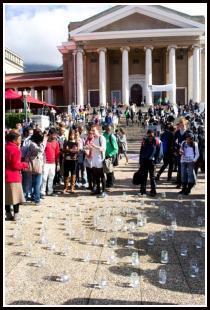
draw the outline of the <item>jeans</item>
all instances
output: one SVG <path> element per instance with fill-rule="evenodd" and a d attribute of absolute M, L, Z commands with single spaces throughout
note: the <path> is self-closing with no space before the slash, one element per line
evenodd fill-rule
<path fill-rule="evenodd" d="M 53 193 L 53 181 L 55 174 L 55 163 L 45 163 L 44 166 L 42 177 L 42 183 L 41 190 L 41 194 L 44 195 L 46 194 L 46 190 L 47 182 L 48 180 L 48 193 L 49 195 Z"/>
<path fill-rule="evenodd" d="M 23 171 L 22 174 L 22 182 L 23 192 L 26 200 L 31 196 L 32 188 L 32 176 L 31 172 Z"/>
<path fill-rule="evenodd" d="M 191 183 L 195 184 L 196 183 L 196 179 L 195 168 L 194 170 L 195 164 L 192 162 L 188 162 L 190 163 L 183 162 L 185 163 L 181 163 L 181 179 L 182 183 Z"/>
<path fill-rule="evenodd" d="M 32 177 L 32 186 L 33 194 L 32 192 L 33 200 L 36 202 L 34 203 L 39 203 L 40 201 L 40 194 L 41 186 L 42 178 L 42 174 L 33 174 Z"/>

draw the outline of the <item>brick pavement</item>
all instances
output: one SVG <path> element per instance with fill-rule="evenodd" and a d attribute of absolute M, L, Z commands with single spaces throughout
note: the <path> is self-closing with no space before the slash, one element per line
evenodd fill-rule
<path fill-rule="evenodd" d="M 44 198 L 40 207 L 28 204 L 20 207 L 21 219 L 17 224 L 13 222 L 5 222 L 5 304 L 10 305 L 74 305 L 151 305 L 205 305 L 205 238 L 201 238 L 204 244 L 200 250 L 195 247 L 195 238 L 200 236 L 200 231 L 203 227 L 196 224 L 198 216 L 204 217 L 205 211 L 205 180 L 204 175 L 200 173 L 198 177 L 198 182 L 191 195 L 179 197 L 175 188 L 174 184 L 166 181 L 166 172 L 162 175 L 157 188 L 158 195 L 154 198 L 147 196 L 139 198 L 136 194 L 140 188 L 131 184 L 132 176 L 138 166 L 136 158 L 139 151 L 139 138 L 142 134 L 141 130 L 135 126 L 126 129 L 129 136 L 129 150 L 130 162 L 126 166 L 123 158 L 120 162 L 120 166 L 115 168 L 116 184 L 106 199 L 99 199 L 91 195 L 86 191 L 78 190 L 78 195 L 74 197 L 70 195 Z M 170 217 L 172 213 L 176 215 L 177 225 L 174 236 L 165 241 L 160 240 L 160 230 L 169 227 L 171 222 Z M 46 219 L 46 235 L 49 241 L 55 244 L 55 250 L 48 250 L 44 244 L 39 243 L 40 231 L 45 217 Z M 147 216 L 146 226 L 138 226 L 133 233 L 128 232 L 130 222 L 136 223 L 139 212 Z M 198 277 L 193 279 L 189 275 L 189 262 L 191 258 L 197 258 L 200 269 Z M 140 284 L 139 288 L 131 288 L 129 284 L 131 272 L 138 272 Z M 167 270 L 167 282 L 163 285 L 159 284 L 157 273 L 161 266 Z M 169 264 L 160 264 L 160 253 L 163 248 L 169 252 Z M 66 283 L 55 281 L 64 270 L 70 275 L 70 282 Z M 147 237 L 149 232 L 156 232 L 156 242 L 154 246 L 147 246 Z M 99 289 L 96 284 L 102 275 L 107 277 L 108 286 L 104 289 Z M 180 257 L 180 245 L 184 240 L 188 246 L 188 257 Z M 137 267 L 131 265 L 131 254 L 135 251 L 139 253 L 140 261 Z M 110 265 L 106 264 L 108 257 L 113 250 L 118 260 Z M 13 237 L 16 226 L 20 228 L 22 243 Z M 36 267 L 35 263 L 40 256 L 46 260 L 42 268 Z M 26 248 L 30 241 L 32 245 L 32 256 L 25 256 Z M 117 245 L 111 248 L 108 241 L 113 237 L 117 237 Z M 134 238 L 134 247 L 127 247 L 128 237 Z M 90 262 L 84 262 L 84 255 L 90 253 Z M 60 255 L 66 246 L 68 250 L 68 256 Z M 191 203 L 196 202 L 196 208 L 192 208 Z M 162 192 L 166 192 L 166 198 L 162 198 Z M 120 228 L 120 219 L 123 223 Z"/>

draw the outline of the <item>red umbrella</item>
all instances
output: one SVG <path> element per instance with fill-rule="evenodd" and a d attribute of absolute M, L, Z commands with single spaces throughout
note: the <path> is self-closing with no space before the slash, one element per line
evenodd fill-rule
<path fill-rule="evenodd" d="M 20 99 L 21 97 L 22 96 L 18 94 L 18 93 L 11 89 L 7 89 L 5 92 L 5 99 Z"/>

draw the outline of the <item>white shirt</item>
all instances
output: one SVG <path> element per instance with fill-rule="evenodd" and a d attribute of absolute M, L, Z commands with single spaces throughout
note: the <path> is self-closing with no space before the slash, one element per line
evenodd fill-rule
<path fill-rule="evenodd" d="M 185 151 L 184 152 L 184 153 L 181 157 L 181 162 L 195 162 L 198 160 L 200 153 L 199 155 L 198 144 L 197 142 L 194 142 L 195 146 L 195 155 L 194 152 L 193 147 L 189 146 L 186 142 L 187 141 L 183 141 L 181 145 L 181 150 Z M 184 148 L 183 146 L 184 144 Z"/>
<path fill-rule="evenodd" d="M 93 145 L 94 144 L 101 147 L 101 150 L 94 148 L 92 150 L 92 167 L 98 168 L 102 168 L 103 166 L 103 159 L 105 158 L 106 146 L 106 140 L 104 136 L 100 135 L 99 137 L 95 137 L 93 141 Z M 100 138 L 100 142 L 99 140 Z"/>

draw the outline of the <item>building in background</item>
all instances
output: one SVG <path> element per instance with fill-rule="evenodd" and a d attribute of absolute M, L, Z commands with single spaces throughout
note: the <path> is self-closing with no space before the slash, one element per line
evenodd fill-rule
<path fill-rule="evenodd" d="M 80 107 L 89 103 L 93 106 L 104 105 L 108 102 L 120 101 L 126 105 L 134 101 L 138 106 L 145 98 L 146 104 L 151 104 L 160 97 L 167 97 L 171 104 L 186 104 L 191 98 L 195 102 L 205 101 L 205 16 L 192 16 L 157 5 L 118 5 L 80 22 L 71 22 L 68 27 L 69 33 L 68 41 L 57 47 L 63 56 L 64 98 L 65 104 L 76 102 Z M 150 85 L 157 85 L 162 87 L 150 87 Z"/>
<path fill-rule="evenodd" d="M 59 106 L 63 106 L 63 70 L 56 70 L 54 71 L 50 71 L 30 72 L 11 74 L 6 74 L 6 89 L 11 88 L 18 92 L 22 92 L 26 89 L 29 94 L 33 97 L 42 101 Z"/>
<path fill-rule="evenodd" d="M 24 66 L 23 59 L 19 56 L 7 48 L 5 48 L 5 72 L 6 74 L 15 73 L 19 73 L 24 72 Z"/>

